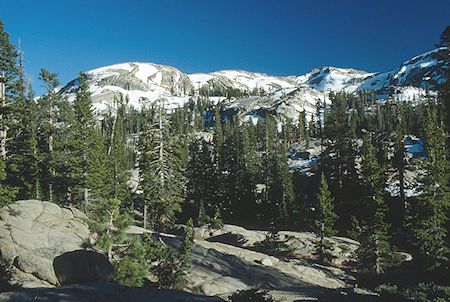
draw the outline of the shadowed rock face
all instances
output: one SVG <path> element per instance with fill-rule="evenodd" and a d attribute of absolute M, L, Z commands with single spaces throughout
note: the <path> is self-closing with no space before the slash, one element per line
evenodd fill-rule
<path fill-rule="evenodd" d="M 135 90 L 148 91 L 148 86 L 143 82 L 135 76 L 133 74 L 129 73 L 119 70 L 117 75 L 112 75 L 108 77 L 104 78 L 98 82 L 98 86 L 116 86 L 124 89 L 129 91 L 131 90 Z"/>
<path fill-rule="evenodd" d="M 36 301 L 59 302 L 152 302 L 219 302 L 224 300 L 216 297 L 210 297 L 174 290 L 167 290 L 152 288 L 139 288 L 127 287 L 111 283 L 96 283 L 98 284 L 73 285 L 57 288 L 52 288 L 46 289 L 42 288 L 24 289 L 14 292 L 0 293 L 0 302 L 23 302 Z"/>
<path fill-rule="evenodd" d="M 82 250 L 78 250 L 65 253 L 55 258 L 53 262 L 53 266 L 57 279 L 61 285 L 78 284 L 105 282 L 110 282 L 114 280 L 114 271 L 111 264 L 104 255 L 92 251 Z"/>

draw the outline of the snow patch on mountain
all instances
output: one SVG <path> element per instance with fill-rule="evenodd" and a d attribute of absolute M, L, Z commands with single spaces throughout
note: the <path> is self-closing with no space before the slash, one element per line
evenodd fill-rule
<path fill-rule="evenodd" d="M 347 92 L 352 92 L 356 91 L 363 80 L 373 75 L 373 73 L 369 73 L 353 69 L 349 69 L 330 67 L 325 67 L 321 69 L 316 69 L 305 75 L 297 77 L 296 81 L 300 84 L 309 86 L 315 89 L 323 92 L 328 91 L 339 91 L 343 90 Z"/>

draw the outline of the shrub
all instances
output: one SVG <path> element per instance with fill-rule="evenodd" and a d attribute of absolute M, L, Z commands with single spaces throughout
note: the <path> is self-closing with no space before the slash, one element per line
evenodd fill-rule
<path fill-rule="evenodd" d="M 131 241 L 126 249 L 121 256 L 120 260 L 113 263 L 115 271 L 116 280 L 121 284 L 127 286 L 135 286 L 139 287 L 144 285 L 144 281 L 148 274 L 149 270 L 149 264 L 147 263 L 146 256 L 147 251 L 145 246 L 143 244 L 141 238 L 135 236 Z"/>
<path fill-rule="evenodd" d="M 396 285 L 386 284 L 382 284 L 375 288 L 375 291 L 386 301 L 394 301 L 411 300 L 422 302 L 426 302 L 430 301 L 437 302 L 450 301 L 450 287 L 446 286 L 440 286 L 435 284 L 431 282 L 432 283 L 421 283 L 416 287 L 403 289 Z"/>
<path fill-rule="evenodd" d="M 185 235 L 181 247 L 177 250 L 173 247 L 164 245 L 162 242 L 158 242 L 154 240 L 147 234 L 144 240 L 147 251 L 147 260 L 153 263 L 150 270 L 158 279 L 158 286 L 165 288 L 181 287 L 186 282 L 185 278 L 191 264 L 190 261 L 190 254 L 192 247 L 194 236 L 193 223 L 191 219 L 186 223 Z"/>
<path fill-rule="evenodd" d="M 250 289 L 248 290 L 242 290 L 235 293 L 228 298 L 228 302 L 276 302 L 267 292 L 262 290 L 256 289 Z"/>
<path fill-rule="evenodd" d="M 274 256 L 285 256 L 292 253 L 292 248 L 284 241 L 279 239 L 278 231 L 271 230 L 268 234 L 267 234 L 265 239 L 263 241 L 255 243 L 254 246 L 258 251 Z"/>

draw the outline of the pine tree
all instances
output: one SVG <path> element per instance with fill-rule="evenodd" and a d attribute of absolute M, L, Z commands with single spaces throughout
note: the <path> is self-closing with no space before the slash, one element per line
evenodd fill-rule
<path fill-rule="evenodd" d="M 126 142 L 127 136 L 124 123 L 125 119 L 125 110 L 124 105 L 119 104 L 114 117 L 113 127 L 110 131 L 108 148 L 107 153 L 107 162 L 106 167 L 108 171 L 107 174 L 111 177 L 107 180 L 109 188 L 109 198 L 116 198 L 123 201 L 127 200 L 130 196 L 130 192 L 127 185 L 130 175 L 129 171 L 131 167 L 130 162 L 130 155 L 131 151 L 126 147 Z"/>
<path fill-rule="evenodd" d="M 354 206 L 355 200 L 347 196 L 348 192 L 354 192 L 355 183 L 357 178 L 355 164 L 356 151 L 355 134 L 351 127 L 349 114 L 347 111 L 347 102 L 349 97 L 345 92 L 329 95 L 332 100 L 330 111 L 325 121 L 324 134 L 326 138 L 323 142 L 324 149 L 322 153 L 320 167 L 325 173 L 330 187 L 335 196 L 337 205 L 336 209 L 339 216 L 339 224 L 341 229 L 347 229 L 350 224 L 350 219 L 349 214 Z M 355 198 L 354 194 L 348 194 Z"/>
<path fill-rule="evenodd" d="M 179 157 L 176 152 L 179 141 L 169 135 L 169 125 L 166 119 L 163 100 L 159 100 L 156 106 L 156 123 L 148 126 L 148 130 L 144 132 L 141 138 L 141 156 L 139 163 L 141 180 L 141 189 L 143 190 L 144 210 L 144 226 L 147 227 L 147 209 L 150 209 L 151 227 L 156 230 L 165 230 L 173 225 L 175 218 L 174 214 L 181 211 L 181 204 L 184 199 L 184 189 L 185 185 L 183 177 L 183 168 Z"/>
<path fill-rule="evenodd" d="M 18 88 L 22 88 L 23 84 L 18 78 L 19 74 L 17 63 L 17 52 L 14 46 L 9 40 L 9 35 L 5 30 L 2 20 L 0 18 L 0 160 L 0 203 L 4 205 L 13 201 L 17 190 L 9 185 L 10 180 L 7 172 L 9 169 L 8 164 L 9 148 L 9 144 L 14 136 L 11 132 L 11 128 L 14 128 L 16 122 L 14 115 L 14 103 L 18 100 L 19 96 Z"/>
<path fill-rule="evenodd" d="M 145 283 L 145 278 L 148 276 L 150 268 L 147 257 L 149 248 L 146 243 L 144 243 L 140 237 L 133 237 L 127 245 L 126 249 L 122 252 L 118 261 L 113 261 L 113 266 L 115 270 L 116 281 L 125 286 L 143 287 Z"/>
<path fill-rule="evenodd" d="M 268 192 L 268 197 L 269 201 L 272 206 L 271 214 L 273 215 L 277 213 L 276 219 L 279 219 L 279 223 L 287 224 L 289 219 L 294 197 L 292 181 L 292 176 L 290 173 L 287 161 L 287 152 L 283 144 L 279 144 L 271 153 L 270 161 L 271 160 L 269 173 Z"/>
<path fill-rule="evenodd" d="M 9 40 L 9 34 L 5 31 L 3 22 L 0 18 L 0 157 L 5 161 L 8 155 L 8 142 L 12 136 L 12 135 L 8 133 L 10 127 L 14 124 L 14 120 L 12 108 L 14 103 L 19 96 L 18 93 L 18 86 L 21 84 L 18 78 L 19 76 L 19 72 L 17 64 L 17 57 L 18 55 L 16 50 Z"/>
<path fill-rule="evenodd" d="M 5 171 L 6 166 L 4 161 L 0 157 L 0 207 L 2 207 L 8 204 L 13 202 L 16 194 L 17 192 L 6 185 L 4 183 L 6 179 L 7 175 Z"/>
<path fill-rule="evenodd" d="M 442 55 L 443 64 L 447 67 L 442 69 L 445 73 L 445 80 L 437 86 L 438 90 L 438 106 L 440 107 L 438 111 L 439 119 L 447 135 L 450 131 L 450 93 L 450 67 L 450 26 L 447 26 L 441 35 L 439 44 L 436 46 L 441 47 L 445 47 L 444 51 L 441 51 Z M 450 138 L 447 139 L 447 144 L 450 145 Z"/>
<path fill-rule="evenodd" d="M 351 128 L 348 123 L 349 119 L 346 109 L 346 93 L 338 93 L 333 97 L 330 111 L 325 124 L 324 131 L 327 138 L 325 145 L 323 170 L 328 172 L 330 175 L 329 179 L 332 179 L 337 185 L 340 191 L 342 190 L 346 179 L 349 175 L 353 167 L 349 163 L 349 158 L 354 158 L 354 154 L 351 153 L 352 149 L 352 137 Z"/>
<path fill-rule="evenodd" d="M 260 162 L 256 155 L 256 137 L 253 128 L 253 124 L 250 122 L 245 124 L 241 125 L 240 145 L 238 159 L 239 167 L 239 171 L 236 178 L 236 182 L 237 194 L 234 209 L 235 207 L 235 213 L 238 218 L 243 221 L 250 222 L 256 218 L 254 209 L 257 204 L 255 192 L 256 190 L 256 185 L 260 168 Z"/>
<path fill-rule="evenodd" d="M 331 261 L 330 249 L 332 248 L 332 243 L 324 238 L 326 236 L 331 236 L 336 234 L 334 227 L 337 217 L 336 213 L 334 211 L 334 199 L 329 191 L 326 179 L 322 172 L 319 188 L 319 192 L 317 193 L 317 197 L 316 218 L 314 222 L 316 229 L 316 233 L 319 237 L 319 240 L 316 244 L 316 251 L 321 261 Z"/>
<path fill-rule="evenodd" d="M 183 241 L 178 249 L 170 246 L 166 246 L 161 240 L 159 241 L 153 240 L 150 235 L 147 234 L 144 238 L 144 245 L 146 250 L 146 254 L 143 258 L 147 259 L 148 262 L 153 263 L 150 269 L 154 276 L 158 278 L 158 286 L 165 288 L 180 287 L 184 284 L 186 280 L 185 278 L 191 264 L 190 259 L 190 251 L 191 253 L 194 237 L 193 223 L 191 218 L 189 219 L 186 225 Z"/>
<path fill-rule="evenodd" d="M 406 123 L 404 118 L 403 113 L 399 107 L 398 117 L 398 121 L 396 127 L 393 140 L 394 147 L 393 166 L 397 170 L 399 183 L 399 189 L 400 197 L 406 209 L 405 185 L 404 182 L 404 177 L 406 161 L 405 159 L 406 155 L 404 144 L 404 137 L 406 133 Z"/>
<path fill-rule="evenodd" d="M 384 168 L 380 166 L 376 157 L 374 148 L 370 138 L 366 136 L 364 140 L 362 155 L 361 170 L 361 186 L 365 196 L 360 204 L 358 221 L 360 228 L 359 236 L 360 246 L 357 252 L 360 269 L 373 272 L 380 274 L 388 267 L 392 264 L 392 255 L 389 240 L 390 236 L 388 234 L 389 226 L 385 221 L 385 215 L 387 208 L 384 200 L 383 193 L 385 182 Z"/>
<path fill-rule="evenodd" d="M 16 188 L 18 192 L 16 198 L 21 199 L 27 199 L 34 198 L 38 199 L 42 198 L 39 173 L 40 171 L 39 163 L 42 162 L 42 156 L 38 146 L 39 108 L 34 100 L 34 96 L 30 87 L 26 99 L 20 99 L 14 103 L 14 113 L 16 121 L 15 133 L 14 138 L 10 145 L 11 154 L 8 160 L 8 182 L 10 186 Z"/>
<path fill-rule="evenodd" d="M 44 156 L 42 170 L 42 183 L 44 187 L 45 198 L 51 202 L 55 201 L 55 195 L 54 188 L 56 172 L 54 167 L 55 163 L 55 140 L 56 124 L 60 116 L 58 111 L 61 110 L 61 96 L 55 90 L 60 84 L 57 78 L 58 74 L 56 73 L 51 73 L 45 69 L 42 68 L 39 75 L 39 79 L 43 82 L 47 94 L 39 99 L 39 106 L 42 112 L 41 134 L 43 137 L 41 141 L 44 149 L 42 153 Z"/>
<path fill-rule="evenodd" d="M 72 136 L 69 142 L 69 151 L 66 157 L 66 161 L 69 166 L 71 178 L 71 185 L 69 189 L 73 203 L 81 207 L 87 213 L 93 201 L 99 201 L 103 198 L 108 198 L 108 190 L 104 190 L 108 183 L 106 149 L 103 138 L 96 128 L 96 122 L 94 116 L 94 112 L 85 74 L 80 73 L 78 80 L 80 84 L 73 105 L 74 116 L 71 130 Z"/>
<path fill-rule="evenodd" d="M 433 104 L 429 104 L 425 114 L 425 118 L 423 122 L 424 144 L 426 159 L 422 160 L 421 167 L 426 173 L 421 180 L 421 188 L 423 192 L 419 198 L 419 211 L 418 224 L 415 229 L 415 233 L 417 238 L 421 254 L 425 261 L 426 268 L 432 270 L 447 265 L 448 267 L 450 250 L 447 240 L 447 232 L 448 212 L 450 205 L 450 189 L 449 187 L 450 179 L 448 153 L 444 133 L 438 122 L 436 109 Z"/>
<path fill-rule="evenodd" d="M 207 222 L 206 216 L 208 216 L 206 206 L 210 212 L 214 208 L 214 204 L 213 204 L 216 186 L 215 176 L 216 176 L 213 160 L 210 147 L 206 141 L 204 139 L 195 141 L 191 144 L 190 151 L 189 162 L 186 170 L 187 184 L 187 200 L 192 200 L 196 208 L 192 211 L 191 216 L 196 215 L 193 213 L 198 213 L 198 221 L 200 225 L 206 224 Z"/>
<path fill-rule="evenodd" d="M 221 156 L 223 152 L 223 149 L 222 151 L 224 141 L 223 134 L 222 122 L 220 112 L 220 107 L 218 103 L 215 107 L 214 114 L 214 156 L 216 164 L 218 170 L 221 170 L 223 167 L 222 160 Z"/>
<path fill-rule="evenodd" d="M 305 111 L 304 111 L 299 114 L 298 122 L 298 126 L 299 136 L 298 142 L 301 143 L 304 141 L 305 141 L 307 147 L 309 147 L 309 134 L 306 127 L 306 115 Z"/>
<path fill-rule="evenodd" d="M 96 246 L 100 249 L 106 252 L 109 260 L 113 261 L 113 249 L 120 245 L 126 240 L 125 228 L 132 224 L 132 216 L 121 208 L 122 204 L 120 200 L 116 199 L 101 199 L 96 205 L 91 207 L 90 222 L 91 228 L 98 236 Z"/>

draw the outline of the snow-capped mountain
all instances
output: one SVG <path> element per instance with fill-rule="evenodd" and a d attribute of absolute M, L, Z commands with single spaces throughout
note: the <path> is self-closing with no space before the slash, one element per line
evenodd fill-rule
<path fill-rule="evenodd" d="M 224 100 L 227 96 L 226 90 L 237 89 L 250 93 L 258 91 L 258 96 L 227 100 L 225 104 L 230 111 L 244 115 L 258 115 L 263 111 L 295 119 L 300 111 L 313 112 L 317 101 L 328 102 L 327 96 L 330 91 L 340 91 L 353 92 L 364 89 L 373 90 L 382 98 L 394 93 L 402 99 L 411 99 L 419 95 L 426 81 L 431 89 L 444 80 L 446 67 L 441 58 L 445 48 L 439 48 L 408 60 L 392 71 L 381 73 L 370 73 L 349 68 L 324 67 L 299 76 L 273 76 L 265 74 L 238 70 L 226 70 L 209 73 L 186 74 L 171 66 L 137 62 L 116 64 L 95 69 L 87 72 L 89 88 L 92 94 L 94 104 L 99 111 L 105 110 L 120 100 L 138 109 L 159 98 L 165 98 L 171 107 L 176 107 L 197 96 L 202 89 L 215 92 L 214 101 Z M 77 80 L 73 80 L 59 91 L 73 100 L 79 84 Z M 224 95 L 217 97 L 218 90 Z"/>
<path fill-rule="evenodd" d="M 170 99 L 170 105 L 177 106 L 187 101 L 188 92 L 193 89 L 191 82 L 188 76 L 174 67 L 149 63 L 122 63 L 99 68 L 86 72 L 90 91 L 94 104 L 98 110 L 102 111 L 113 105 L 120 100 L 138 109 L 147 103 L 162 97 Z M 79 84 L 76 78 L 60 90 L 60 93 L 69 96 L 69 100 L 74 97 Z"/>

